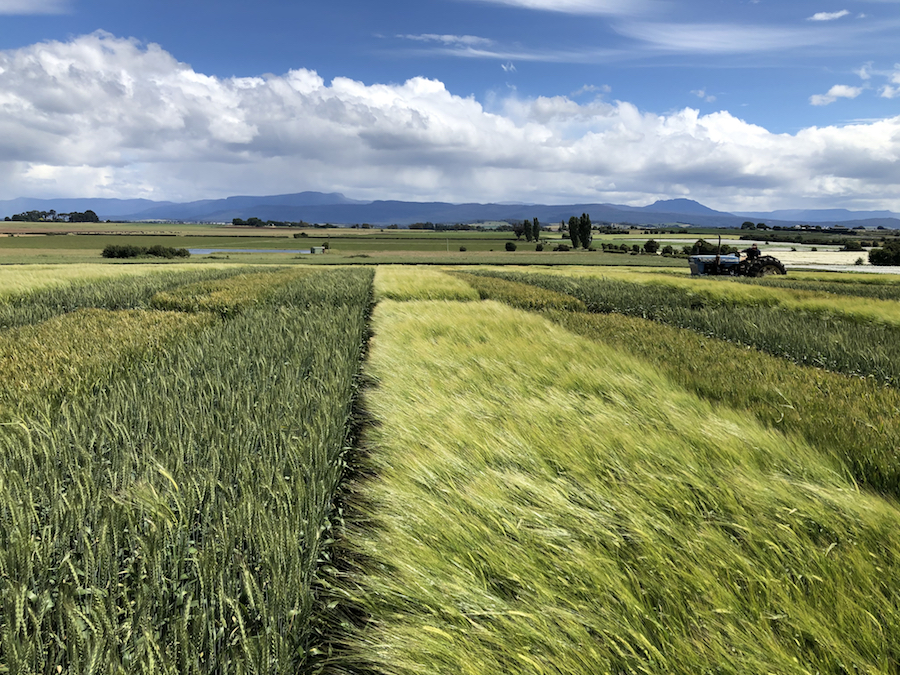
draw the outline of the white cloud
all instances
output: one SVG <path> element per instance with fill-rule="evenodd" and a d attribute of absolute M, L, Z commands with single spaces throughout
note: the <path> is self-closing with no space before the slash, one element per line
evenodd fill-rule
<path fill-rule="evenodd" d="M 476 0 L 482 2 L 517 7 L 525 9 L 584 15 L 631 16 L 645 13 L 664 4 L 661 0 Z"/>
<path fill-rule="evenodd" d="M 853 99 L 859 96 L 863 90 L 861 87 L 854 87 L 846 85 L 834 85 L 825 95 L 814 95 L 810 97 L 810 103 L 815 106 L 821 106 L 828 105 L 834 102 L 839 98 L 844 98 Z"/>
<path fill-rule="evenodd" d="M 69 5 L 68 0 L 0 0 L 0 15 L 30 15 L 66 13 L 69 9 Z"/>
<path fill-rule="evenodd" d="M 501 64 L 501 68 L 506 72 L 516 72 L 516 68 L 514 64 L 512 62 L 508 62 L 504 64 Z"/>
<path fill-rule="evenodd" d="M 623 35 L 649 44 L 658 49 L 669 52 L 712 54 L 732 54 L 791 50 L 801 47 L 830 43 L 833 39 L 833 31 L 814 31 L 766 26 L 735 24 L 681 24 L 631 21 L 615 26 L 616 30 Z"/>
<path fill-rule="evenodd" d="M 819 12 L 808 18 L 811 21 L 831 21 L 839 19 L 849 15 L 851 13 L 847 10 L 842 10 L 837 12 Z"/>
<path fill-rule="evenodd" d="M 0 53 L 0 198 L 31 196 L 143 197 L 182 200 L 241 194 L 271 194 L 307 190 L 340 191 L 355 198 L 466 201 L 520 201 L 558 203 L 585 201 L 645 203 L 659 196 L 688 196 L 721 208 L 776 208 L 821 199 L 865 199 L 869 205 L 897 209 L 896 185 L 900 182 L 900 118 L 835 127 L 806 129 L 794 135 L 772 133 L 725 112 L 703 115 L 690 107 L 663 115 L 641 111 L 628 102 L 575 101 L 568 97 L 519 98 L 514 92 L 493 102 L 490 111 L 473 98 L 453 95 L 441 82 L 417 77 L 401 84 L 366 84 L 341 77 L 327 83 L 312 70 L 294 70 L 280 76 L 223 79 L 200 74 L 156 46 L 94 33 L 65 43 L 51 42 Z"/>
<path fill-rule="evenodd" d="M 609 85 L 603 85 L 599 86 L 595 85 L 586 85 L 571 93 L 572 98 L 583 96 L 584 94 L 593 93 L 606 94 L 611 93 L 612 89 Z"/>
<path fill-rule="evenodd" d="M 854 71 L 862 80 L 867 81 L 871 79 L 872 75 L 871 69 L 873 64 L 869 62 L 862 66 L 856 71 Z"/>
<path fill-rule="evenodd" d="M 698 90 L 692 90 L 690 93 L 705 101 L 711 103 L 716 101 L 716 95 L 707 94 L 706 89 L 702 89 Z"/>
<path fill-rule="evenodd" d="M 399 35 L 398 37 L 410 40 L 422 42 L 438 42 L 447 45 L 480 46 L 485 46 L 493 44 L 493 40 L 481 37 L 468 35 L 450 35 L 430 34 L 408 35 Z"/>

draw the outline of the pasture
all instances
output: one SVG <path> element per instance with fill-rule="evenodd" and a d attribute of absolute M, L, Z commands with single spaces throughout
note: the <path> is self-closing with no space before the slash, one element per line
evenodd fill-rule
<path fill-rule="evenodd" d="M 900 353 L 900 278 L 812 273 L 762 280 L 691 279 L 681 270 L 490 265 L 265 265 L 191 264 L 0 267 L 0 672 L 235 673 L 760 673 L 896 673 L 900 659 Z"/>

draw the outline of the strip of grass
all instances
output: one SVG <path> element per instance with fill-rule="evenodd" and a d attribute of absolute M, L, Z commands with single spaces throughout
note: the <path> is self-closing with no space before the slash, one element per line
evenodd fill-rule
<path fill-rule="evenodd" d="M 335 487 L 343 471 L 347 429 L 371 297 L 371 270 L 327 270 L 321 279 L 304 276 L 290 280 L 279 293 L 165 349 L 83 395 L 0 427 L 0 652 L 0 663 L 11 672 L 293 673 L 315 671 L 315 590 L 321 566 L 329 557 Z"/>
<path fill-rule="evenodd" d="M 364 560 L 348 599 L 372 617 L 355 637 L 355 659 L 386 673 L 592 673 L 615 672 L 732 673 L 889 672 L 900 656 L 900 618 L 896 590 L 900 577 L 900 514 L 892 503 L 855 490 L 819 451 L 762 427 L 744 415 L 713 409 L 629 355 L 574 335 L 540 318 L 493 303 L 381 303 L 377 309 L 370 369 L 378 384 L 367 400 L 378 424 L 370 433 L 372 478 L 360 488 L 374 507 L 370 520 L 347 539 Z"/>
<path fill-rule="evenodd" d="M 478 293 L 466 282 L 448 275 L 438 269 L 422 266 L 382 266 L 377 268 L 375 278 L 375 287 L 376 299 L 411 300 L 475 300 L 479 298 Z"/>
<path fill-rule="evenodd" d="M 670 285 L 635 283 L 607 278 L 577 277 L 560 274 L 487 271 L 477 273 L 538 286 L 552 291 L 569 294 L 581 300 L 591 312 L 618 313 L 646 318 L 689 329 L 708 336 L 748 345 L 802 365 L 816 366 L 851 375 L 873 376 L 892 385 L 900 384 L 900 327 L 883 323 L 863 321 L 844 316 L 813 313 L 777 306 L 737 306 L 729 301 Z"/>
<path fill-rule="evenodd" d="M 795 279 L 788 277 L 767 277 L 756 279 L 740 279 L 741 283 L 787 289 L 800 290 L 844 296 L 850 296 L 887 301 L 900 301 L 900 284 L 895 280 L 883 280 L 879 283 L 875 282 L 809 280 Z"/>

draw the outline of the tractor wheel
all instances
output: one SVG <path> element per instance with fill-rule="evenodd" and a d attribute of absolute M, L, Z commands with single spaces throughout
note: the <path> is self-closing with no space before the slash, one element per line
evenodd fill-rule
<path fill-rule="evenodd" d="M 786 275 L 786 270 L 783 264 L 778 260 L 771 256 L 762 256 L 752 263 L 748 271 L 748 276 L 753 277 L 762 277 L 774 274 Z"/>

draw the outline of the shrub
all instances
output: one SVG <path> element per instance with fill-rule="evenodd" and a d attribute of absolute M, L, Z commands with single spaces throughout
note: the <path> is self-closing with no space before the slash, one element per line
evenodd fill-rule
<path fill-rule="evenodd" d="M 864 250 L 860 241 L 852 240 L 847 239 L 849 240 L 845 240 L 843 246 L 841 250 L 846 251 L 851 251 L 855 252 Z"/>
<path fill-rule="evenodd" d="M 875 248 L 871 250 L 868 255 L 870 264 L 878 266 L 900 265 L 900 241 L 894 240 L 885 243 L 883 248 Z"/>
<path fill-rule="evenodd" d="M 535 252 L 536 251 L 540 252 L 544 250 L 542 249 L 544 248 L 542 243 L 538 243 L 535 248 Z"/>
<path fill-rule="evenodd" d="M 460 252 L 466 252 L 467 250 L 468 249 L 464 246 L 460 246 L 459 249 Z"/>
<path fill-rule="evenodd" d="M 557 252 L 564 251 L 570 251 L 571 247 L 570 246 L 566 244 L 560 243 L 554 247 L 553 251 Z"/>
<path fill-rule="evenodd" d="M 660 247 L 659 243 L 652 238 L 645 243 L 643 248 L 646 253 L 651 254 L 656 254 Z"/>
<path fill-rule="evenodd" d="M 155 245 L 151 247 L 143 247 L 131 245 L 108 245 L 103 250 L 102 257 L 116 259 L 131 258 L 144 256 L 159 257 L 170 259 L 178 257 L 182 258 L 186 258 L 190 256 L 189 250 L 182 248 L 178 249 L 159 245 Z"/>
<path fill-rule="evenodd" d="M 674 249 L 671 245 L 667 245 L 663 247 L 661 253 L 664 255 L 673 255 L 674 253 Z"/>
<path fill-rule="evenodd" d="M 505 246 L 505 250 L 511 252 L 516 250 L 517 248 L 516 244 L 513 242 L 506 242 Z"/>

